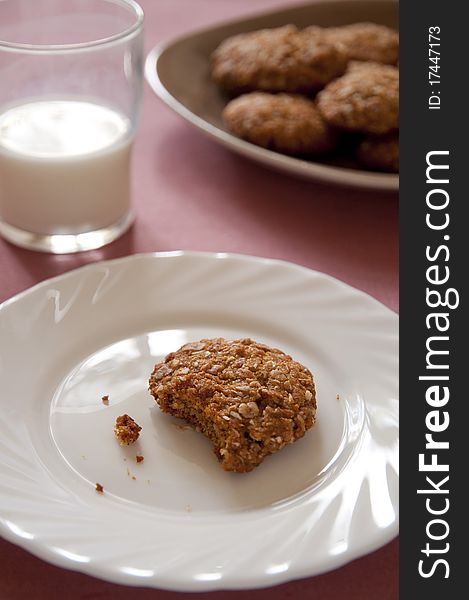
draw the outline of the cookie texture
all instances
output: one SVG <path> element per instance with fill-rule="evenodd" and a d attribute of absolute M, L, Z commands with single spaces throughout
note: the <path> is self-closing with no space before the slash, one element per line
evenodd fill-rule
<path fill-rule="evenodd" d="M 307 34 L 292 25 L 277 28 L 261 30 L 237 35 L 224 40 L 212 54 L 211 65 L 212 79 L 228 92 L 237 94 L 256 90 L 276 92 L 294 92 L 303 93 L 316 91 L 346 70 L 347 58 L 339 45 L 329 42 L 319 29 L 316 34 Z"/>
<path fill-rule="evenodd" d="M 385 136 L 370 136 L 364 139 L 358 146 L 356 152 L 356 158 L 361 164 L 369 168 L 379 170 L 391 172 L 399 172 L 399 138 L 397 134 L 390 134 Z"/>
<path fill-rule="evenodd" d="M 314 425 L 316 417 L 316 397 L 313 377 L 310 371 L 280 350 L 246 339 L 229 341 L 220 338 L 189 343 L 167 356 L 163 362 L 156 364 L 149 380 L 149 389 L 162 411 L 184 419 L 194 426 L 212 442 L 214 451 L 222 467 L 227 471 L 248 472 L 260 464 L 265 457 L 304 436 L 305 432 Z"/>
<path fill-rule="evenodd" d="M 399 57 L 399 37 L 396 31 L 386 26 L 366 22 L 364 23 L 356 23 L 339 27 L 332 27 L 324 29 L 325 38 L 330 42 L 338 44 L 349 60 L 370 61 L 392 65 L 396 65 Z"/>
<path fill-rule="evenodd" d="M 316 107 L 313 101 L 303 96 L 284 94 L 272 94 L 260 92 L 254 92 L 239 97 L 228 103 L 223 112 L 223 118 L 228 129 L 237 136 L 263 147 L 292 155 L 325 153 L 331 151 L 335 147 L 336 135 L 325 121 Z"/>
<path fill-rule="evenodd" d="M 329 124 L 345 130 L 375 134 L 384 134 L 397 129 L 399 125 L 399 73 L 396 67 L 374 63 L 355 63 L 343 76 L 331 82 L 318 94 L 317 105 L 323 117 Z"/>

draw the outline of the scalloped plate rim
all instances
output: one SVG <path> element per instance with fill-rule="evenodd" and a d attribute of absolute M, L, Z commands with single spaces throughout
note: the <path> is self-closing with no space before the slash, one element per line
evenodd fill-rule
<path fill-rule="evenodd" d="M 77 267 L 65 272 L 43 280 L 21 291 L 0 303 L 0 310 L 13 302 L 30 293 L 57 281 L 73 275 L 78 272 L 89 270 L 93 270 L 97 266 L 103 266 L 116 264 L 143 258 L 155 258 L 176 257 L 180 256 L 222 259 L 227 258 L 245 260 L 267 264 L 277 264 L 287 266 L 294 269 L 298 269 L 310 274 L 314 274 L 338 284 L 349 291 L 359 295 L 366 296 L 368 300 L 372 301 L 395 316 L 399 315 L 387 306 L 365 291 L 355 287 L 327 273 L 284 259 L 258 256 L 234 252 L 221 252 L 178 250 L 172 250 L 170 251 L 158 251 L 142 252 L 109 259 L 96 261 Z"/>

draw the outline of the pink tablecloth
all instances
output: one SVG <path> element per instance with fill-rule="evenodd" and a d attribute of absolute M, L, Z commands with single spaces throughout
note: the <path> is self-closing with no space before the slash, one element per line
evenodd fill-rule
<path fill-rule="evenodd" d="M 144 109 L 134 157 L 133 192 L 137 220 L 133 229 L 122 238 L 104 249 L 73 256 L 52 256 L 21 250 L 0 240 L 0 302 L 40 281 L 89 262 L 138 252 L 180 249 L 235 252 L 284 259 L 328 273 L 370 294 L 394 310 L 398 309 L 398 207 L 396 195 L 347 190 L 296 180 L 267 170 L 229 153 L 193 129 L 166 108 L 146 86 Z M 125 588 L 52 566 L 0 539 L 0 600 L 27 599 L 44 600 L 66 597 L 70 600 L 108 598 L 117 600 L 129 597 L 140 599 L 153 598 L 176 599 L 184 594 Z M 252 592 L 195 594 L 194 599 L 236 597 L 247 599 L 313 598 L 317 600 L 393 600 L 397 598 L 398 544 L 396 540 L 383 548 L 334 572 L 269 589 Z M 148 50 L 156 43 L 195 28 L 278 5 L 285 4 L 288 0 L 140 0 L 146 14 L 146 44 Z"/>

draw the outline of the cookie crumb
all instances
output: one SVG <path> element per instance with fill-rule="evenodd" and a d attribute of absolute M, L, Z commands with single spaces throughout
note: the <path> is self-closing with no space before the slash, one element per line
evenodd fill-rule
<path fill-rule="evenodd" d="M 100 483 L 96 483 L 95 486 L 96 492 L 101 493 L 101 495 L 104 491 L 104 489 L 103 487 Z"/>
<path fill-rule="evenodd" d="M 340 396 L 338 393 L 336 396 L 336 400 L 340 400 Z"/>
<path fill-rule="evenodd" d="M 107 406 L 109 405 L 109 395 L 106 395 L 102 396 L 102 403 Z"/>
<path fill-rule="evenodd" d="M 114 432 L 121 446 L 122 445 L 129 445 L 135 442 L 138 439 L 140 430 L 142 429 L 129 415 L 125 414 L 117 417 L 114 429 Z"/>
<path fill-rule="evenodd" d="M 144 460 L 144 456 L 140 455 L 136 455 L 136 462 L 139 463 L 143 462 Z"/>

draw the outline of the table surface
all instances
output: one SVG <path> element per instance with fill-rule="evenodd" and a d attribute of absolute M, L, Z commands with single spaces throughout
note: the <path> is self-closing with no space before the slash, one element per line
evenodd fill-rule
<path fill-rule="evenodd" d="M 160 102 L 146 84 L 143 113 L 133 157 L 133 199 L 136 216 L 135 225 L 126 235 L 105 248 L 76 255 L 53 256 L 16 248 L 0 239 L 0 302 L 41 281 L 87 263 L 146 251 L 189 250 L 234 252 L 283 259 L 327 273 L 370 294 L 392 309 L 398 310 L 398 195 L 337 188 L 294 179 L 265 169 L 225 150 L 192 128 Z M 204 598 L 277 599 L 297 598 L 367 600 L 393 600 L 398 597 L 398 541 L 394 540 L 379 550 L 327 574 L 257 591 L 197 593 L 189 596 L 195 600 Z M 104 582 L 89 576 L 55 567 L 0 539 L 1 576 L 0 581 L 0 599 L 86 599 L 123 598 L 175 600 L 188 594 L 124 587 Z M 196 28 L 286 4 L 289 0 L 139 0 L 146 13 L 146 51 L 155 44 Z"/>

